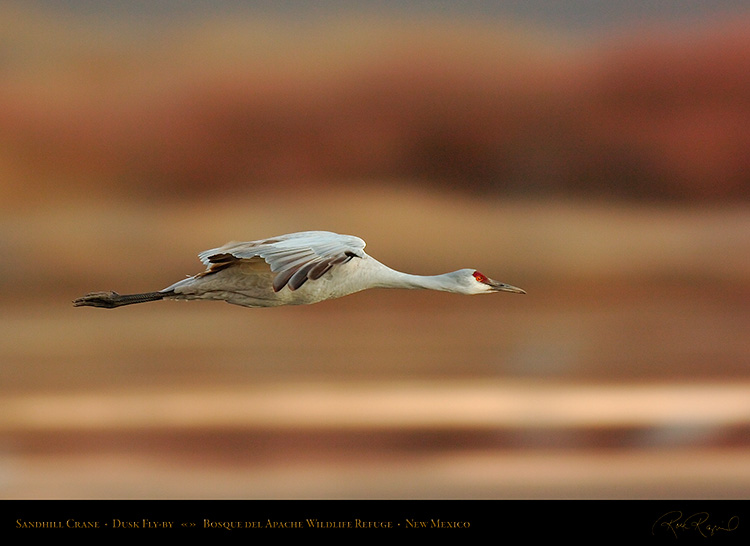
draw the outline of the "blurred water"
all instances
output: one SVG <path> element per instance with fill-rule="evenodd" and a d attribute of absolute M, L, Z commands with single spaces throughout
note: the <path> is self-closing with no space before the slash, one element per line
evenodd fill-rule
<path fill-rule="evenodd" d="M 748 316 L 741 262 L 749 240 L 724 237 L 719 225 L 743 225 L 748 217 L 733 210 L 711 212 L 611 205 L 572 204 L 504 203 L 500 217 L 485 203 L 396 191 L 361 195 L 359 209 L 329 204 L 354 201 L 354 194 L 274 205 L 274 196 L 262 201 L 108 209 L 106 216 L 134 226 L 143 218 L 148 228 L 94 230 L 90 226 L 108 224 L 92 205 L 16 217 L 12 246 L 32 258 L 54 248 L 45 261 L 20 262 L 3 286 L 4 311 L 0 319 L 0 441 L 0 496 L 7 498 L 232 498 L 554 498 L 743 497 L 750 489 L 747 461 L 750 420 Z M 233 238 L 274 235 L 274 222 L 325 217 L 329 224 L 366 236 L 370 253 L 395 267 L 424 274 L 472 264 L 527 289 L 528 295 L 467 296 L 409 291 L 371 291 L 308 307 L 252 310 L 214 302 L 161 302 L 111 311 L 73 308 L 69 301 L 88 290 L 150 291 L 200 269 L 195 252 Z M 513 243 L 489 254 L 473 226 L 498 234 L 524 217 L 527 224 L 517 229 L 537 240 L 534 254 Z M 587 233 L 593 243 L 580 250 L 587 268 L 580 268 L 573 248 L 565 260 L 549 260 L 556 230 Z M 645 227 L 655 223 L 678 233 L 702 233 L 657 260 L 659 243 Z M 643 249 L 624 273 L 605 265 L 621 247 Z M 701 259 L 719 244 L 729 245 L 725 264 Z M 371 210 L 413 211 L 395 216 L 386 229 Z M 419 233 L 427 218 L 442 218 L 441 228 Z M 247 230 L 240 211 L 257 209 Z"/>

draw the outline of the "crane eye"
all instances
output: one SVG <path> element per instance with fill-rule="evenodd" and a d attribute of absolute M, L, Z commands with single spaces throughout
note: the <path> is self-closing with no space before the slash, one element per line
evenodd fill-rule
<path fill-rule="evenodd" d="M 474 271 L 473 275 L 476 280 L 481 283 L 487 283 L 488 279 L 485 275 L 478 271 Z"/>

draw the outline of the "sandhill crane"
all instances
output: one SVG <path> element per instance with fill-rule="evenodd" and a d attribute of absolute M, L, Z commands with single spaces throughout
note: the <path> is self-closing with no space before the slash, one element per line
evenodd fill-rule
<path fill-rule="evenodd" d="M 180 281 L 160 291 L 137 294 L 121 295 L 115 292 L 100 292 L 90 293 L 74 301 L 74 306 L 88 306 L 108 308 L 164 299 L 190 300 L 197 299 L 220 300 L 245 307 L 271 307 L 285 305 L 309 304 L 340 297 L 370 288 L 391 288 L 430 289 L 468 295 L 499 292 L 526 293 L 522 289 L 490 279 L 475 269 L 464 269 L 440 275 L 428 276 L 413 275 L 395 271 L 364 253 L 365 242 L 358 237 L 320 231 L 310 231 L 290 234 L 251 242 L 234 242 L 200 253 L 199 257 L 206 267 L 205 271 Z"/>

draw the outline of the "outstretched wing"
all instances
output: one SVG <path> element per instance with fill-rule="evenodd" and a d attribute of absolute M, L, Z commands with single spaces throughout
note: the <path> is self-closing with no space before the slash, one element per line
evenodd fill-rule
<path fill-rule="evenodd" d="M 308 280 L 316 280 L 337 265 L 345 263 L 355 257 L 364 257 L 365 242 L 358 237 L 320 231 L 311 231 L 291 234 L 257 241 L 237 243 L 228 243 L 221 247 L 202 252 L 199 257 L 208 268 L 204 275 L 210 274 L 225 268 L 240 260 L 262 259 L 269 265 L 272 272 L 276 274 L 273 280 L 273 288 L 276 293 L 287 285 L 291 291 L 298 289 Z"/>

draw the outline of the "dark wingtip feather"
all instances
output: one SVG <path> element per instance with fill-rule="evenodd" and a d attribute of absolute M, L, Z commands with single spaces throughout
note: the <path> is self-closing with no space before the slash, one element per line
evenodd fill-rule
<path fill-rule="evenodd" d="M 278 292 L 286 286 L 289 280 L 295 272 L 295 270 L 286 270 L 288 271 L 283 271 L 276 275 L 273 280 L 273 288 L 274 292 Z"/>

